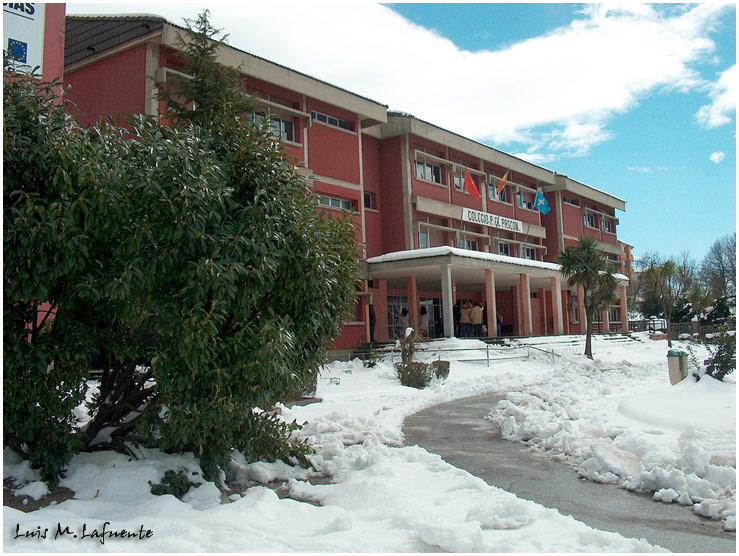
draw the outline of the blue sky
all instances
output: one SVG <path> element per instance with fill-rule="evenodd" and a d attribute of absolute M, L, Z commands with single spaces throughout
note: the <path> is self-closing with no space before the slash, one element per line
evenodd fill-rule
<path fill-rule="evenodd" d="M 229 44 L 348 89 L 435 124 L 523 158 L 626 200 L 626 212 L 619 214 L 618 238 L 634 246 L 637 257 L 650 250 L 677 257 L 684 250 L 700 261 L 713 241 L 736 230 L 736 5 L 683 4 L 379 4 L 364 2 L 307 2 L 100 4 L 67 4 L 67 13 L 155 13 L 181 25 L 183 17 L 193 18 L 207 5 L 214 25 L 229 34 Z"/>

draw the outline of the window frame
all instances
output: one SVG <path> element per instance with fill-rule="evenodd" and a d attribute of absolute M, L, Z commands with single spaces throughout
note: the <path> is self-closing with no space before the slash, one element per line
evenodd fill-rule
<path fill-rule="evenodd" d="M 350 212 L 354 211 L 354 203 L 352 200 L 320 193 L 316 193 L 315 196 L 317 205 L 323 208 L 334 210 L 340 210 Z"/>
<path fill-rule="evenodd" d="M 354 127 L 353 122 L 315 110 L 311 110 L 311 121 L 315 121 L 334 128 L 354 133 Z"/>
<path fill-rule="evenodd" d="M 442 166 L 429 163 L 428 161 L 424 161 L 414 160 L 414 177 L 417 179 L 443 186 L 443 177 Z M 430 171 L 431 180 L 427 176 L 427 171 Z M 419 175 L 419 169 L 423 169 L 422 175 Z M 438 177 L 438 181 L 434 179 L 434 177 Z"/>
<path fill-rule="evenodd" d="M 598 229 L 597 224 L 596 215 L 592 213 L 586 212 L 584 213 L 583 214 L 583 220 L 584 226 L 593 229 Z M 590 220 L 592 220 L 592 224 L 589 223 Z"/>

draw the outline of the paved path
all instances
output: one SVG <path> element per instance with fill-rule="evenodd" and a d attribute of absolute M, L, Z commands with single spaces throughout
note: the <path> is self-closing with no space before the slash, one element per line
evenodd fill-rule
<path fill-rule="evenodd" d="M 723 532 L 720 523 L 698 516 L 685 507 L 652 501 L 651 496 L 630 492 L 611 485 L 598 484 L 580 479 L 572 469 L 543 455 L 531 453 L 522 445 L 500 439 L 494 423 L 483 419 L 501 398 L 501 394 L 486 394 L 431 407 L 407 418 L 403 428 L 406 445 L 418 445 L 440 456 L 449 463 L 465 470 L 493 485 L 573 517 L 596 529 L 617 532 L 627 537 L 645 539 L 650 543 L 675 552 L 736 552 L 735 533 Z"/>

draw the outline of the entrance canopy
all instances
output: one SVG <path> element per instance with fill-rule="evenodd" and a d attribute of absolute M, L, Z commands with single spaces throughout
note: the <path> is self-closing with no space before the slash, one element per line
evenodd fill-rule
<path fill-rule="evenodd" d="M 548 307 L 543 309 L 545 323 L 552 317 L 551 330 L 556 334 L 564 334 L 563 319 L 563 290 L 571 290 L 574 295 L 583 295 L 562 276 L 560 264 L 530 260 L 445 246 L 391 253 L 367 259 L 366 264 L 367 280 L 386 280 L 388 288 L 408 291 L 410 315 L 416 314 L 417 291 L 440 291 L 444 325 L 444 336 L 453 336 L 452 304 L 457 292 L 479 292 L 488 309 L 488 334 L 495 337 L 496 291 L 513 290 L 516 316 L 521 335 L 529 336 L 537 330 L 537 323 L 532 320 L 531 297 L 535 291 L 547 291 Z M 615 274 L 622 286 L 629 281 L 625 275 Z M 621 305 L 625 308 L 625 294 Z"/>
<path fill-rule="evenodd" d="M 532 289 L 549 288 L 551 277 L 562 278 L 559 264 L 524 259 L 445 246 L 397 252 L 367 259 L 368 279 L 380 279 L 388 281 L 388 286 L 397 287 L 405 287 L 407 276 L 415 276 L 419 289 L 437 290 L 440 282 L 440 266 L 449 264 L 458 289 L 475 289 L 485 282 L 485 269 L 495 272 L 495 283 L 497 288 L 505 288 L 519 285 L 521 273 L 529 275 Z"/>

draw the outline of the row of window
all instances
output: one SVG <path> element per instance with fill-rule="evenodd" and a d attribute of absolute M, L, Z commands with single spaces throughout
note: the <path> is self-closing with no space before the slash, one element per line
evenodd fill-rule
<path fill-rule="evenodd" d="M 600 217 L 600 227 L 601 231 L 605 231 L 611 233 L 615 233 L 615 229 L 614 222 L 606 218 Z M 585 226 L 591 228 L 598 228 L 596 215 L 591 213 L 585 213 L 583 216 Z"/>
<path fill-rule="evenodd" d="M 347 130 L 352 132 L 352 125 L 349 121 L 319 112 L 315 111 L 311 111 L 311 116 L 314 121 L 318 121 L 334 127 Z"/>
<path fill-rule="evenodd" d="M 458 240 L 457 248 L 459 248 L 477 251 L 479 245 L 477 241 L 464 238 Z M 420 249 L 432 247 L 430 243 L 430 235 L 428 231 L 419 231 L 418 236 L 418 244 Z M 530 260 L 537 260 L 535 248 L 529 247 L 523 247 L 520 253 L 521 257 Z M 506 256 L 511 256 L 511 244 L 503 242 L 498 242 L 498 254 Z"/>
<path fill-rule="evenodd" d="M 316 194 L 316 201 L 318 205 L 333 208 L 350 211 L 354 209 L 354 203 L 350 200 L 338 197 L 336 197 L 320 194 Z M 364 208 L 372 209 L 376 209 L 376 200 L 374 193 L 365 192 L 363 195 L 363 204 Z"/>
<path fill-rule="evenodd" d="M 259 126 L 263 125 L 265 119 L 268 119 L 268 125 L 273 135 L 279 139 L 291 142 L 296 142 L 296 127 L 293 119 L 285 119 L 278 114 L 268 112 L 253 112 L 250 116 L 251 121 Z M 351 131 L 352 127 L 351 122 L 315 111 L 311 111 L 311 115 L 313 120 L 322 122 L 331 126 Z"/>

